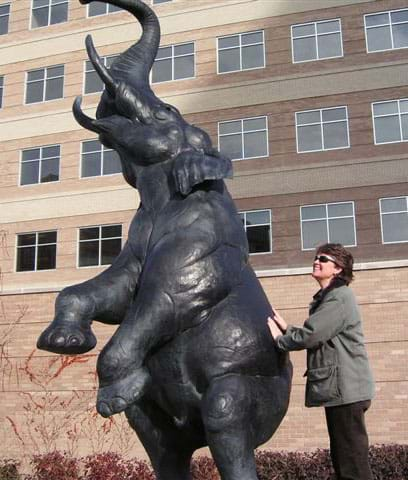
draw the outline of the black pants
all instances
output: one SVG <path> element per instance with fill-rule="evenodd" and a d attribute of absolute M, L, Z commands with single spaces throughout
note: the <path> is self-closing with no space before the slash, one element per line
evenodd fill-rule
<path fill-rule="evenodd" d="M 372 480 L 372 475 L 368 460 L 368 437 L 365 425 L 364 414 L 372 402 L 368 400 L 349 404 L 325 408 L 326 419 L 330 440 L 330 452 L 333 465 L 338 480 Z"/>

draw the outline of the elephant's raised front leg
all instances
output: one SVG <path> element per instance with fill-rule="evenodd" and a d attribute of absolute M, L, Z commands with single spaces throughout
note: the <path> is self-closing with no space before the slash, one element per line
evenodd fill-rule
<path fill-rule="evenodd" d="M 62 354 L 77 354 L 84 353 L 95 347 L 96 339 L 91 329 L 91 324 L 93 320 L 111 324 L 119 324 L 124 317 L 134 295 L 140 271 L 140 263 L 132 253 L 128 243 L 124 248 L 113 264 L 106 270 L 96 277 L 83 283 L 65 288 L 57 297 L 54 320 L 38 339 L 37 345 L 40 349 Z"/>

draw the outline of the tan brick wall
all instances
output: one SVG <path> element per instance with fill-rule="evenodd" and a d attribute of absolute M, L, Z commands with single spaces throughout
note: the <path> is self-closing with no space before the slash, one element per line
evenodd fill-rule
<path fill-rule="evenodd" d="M 28 434 L 31 419 L 36 424 L 47 421 L 50 429 L 54 422 L 62 426 L 55 435 L 55 444 L 60 448 L 72 444 L 81 455 L 97 447 L 90 440 L 90 429 L 94 428 L 100 433 L 109 424 L 86 413 L 95 401 L 95 383 L 94 372 L 96 356 L 115 329 L 110 326 L 94 324 L 98 345 L 95 351 L 81 358 L 84 363 L 76 363 L 64 369 L 61 357 L 37 350 L 27 364 L 27 359 L 35 349 L 36 338 L 52 318 L 55 293 L 26 295 L 3 295 L 0 299 L 0 340 L 2 347 L 0 358 L 1 374 L 0 441 L 3 446 L 0 450 L 2 456 L 21 456 L 21 445 L 13 432 L 9 418 L 14 422 L 27 447 L 33 449 Z M 408 443 L 408 422 L 406 411 L 408 396 L 408 331 L 407 327 L 408 309 L 408 268 L 364 270 L 357 272 L 353 287 L 362 311 L 367 347 L 376 382 L 376 397 L 367 415 L 367 422 L 371 443 Z M 277 433 L 264 447 L 276 449 L 301 450 L 328 446 L 323 409 L 308 409 L 304 407 L 304 388 L 305 352 L 296 352 L 291 355 L 294 366 L 293 388 L 289 410 Z M 272 304 L 291 323 L 302 324 L 307 314 L 307 306 L 317 287 L 312 279 L 306 275 L 262 278 L 262 282 Z M 113 438 L 116 445 L 139 456 L 146 455 L 128 427 L 123 427 L 121 418 L 115 417 L 114 427 L 110 425 L 111 433 L 95 440 L 99 447 L 109 445 Z M 34 403 L 45 406 L 46 416 L 32 413 Z M 76 428 L 75 443 L 66 439 L 71 428 Z M 120 433 L 116 428 L 120 424 Z"/>

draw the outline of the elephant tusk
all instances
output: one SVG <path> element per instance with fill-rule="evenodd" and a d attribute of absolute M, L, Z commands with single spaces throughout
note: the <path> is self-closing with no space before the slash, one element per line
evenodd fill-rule
<path fill-rule="evenodd" d="M 72 108 L 73 114 L 78 123 L 84 128 L 99 134 L 100 130 L 95 126 L 95 120 L 85 114 L 82 110 L 81 106 L 82 100 L 82 96 L 78 96 L 75 100 Z"/>
<path fill-rule="evenodd" d="M 106 86 L 108 93 L 115 97 L 117 86 L 117 84 L 104 64 L 102 60 L 96 50 L 94 45 L 93 40 L 91 35 L 87 35 L 85 43 L 86 43 L 86 47 L 89 58 L 96 71 L 103 82 Z"/>

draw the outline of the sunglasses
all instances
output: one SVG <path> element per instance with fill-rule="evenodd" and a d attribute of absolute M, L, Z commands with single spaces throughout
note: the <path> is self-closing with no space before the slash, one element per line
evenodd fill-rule
<path fill-rule="evenodd" d="M 336 263 L 336 260 L 332 257 L 327 255 L 323 255 L 317 255 L 314 257 L 314 261 L 318 261 L 321 263 L 326 263 L 330 261 L 334 263 Z"/>

